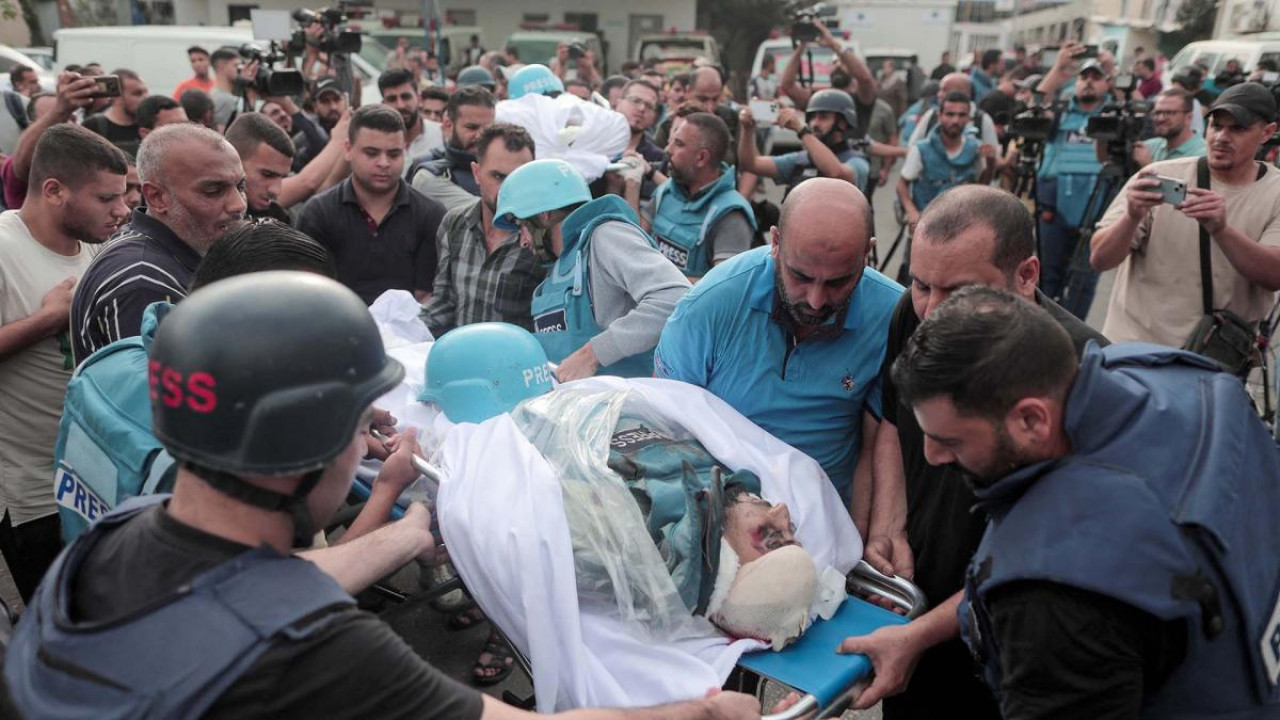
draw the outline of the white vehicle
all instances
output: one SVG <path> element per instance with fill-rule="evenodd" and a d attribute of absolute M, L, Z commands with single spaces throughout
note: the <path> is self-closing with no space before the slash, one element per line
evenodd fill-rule
<path fill-rule="evenodd" d="M 1280 64 L 1280 40 L 1265 41 L 1251 40 L 1209 40 L 1189 43 L 1169 62 L 1165 77 L 1169 77 L 1178 70 L 1194 63 L 1200 63 L 1208 68 L 1206 81 L 1211 81 L 1216 74 L 1224 70 L 1228 61 L 1232 59 L 1237 59 L 1246 73 L 1251 73 L 1260 61 L 1266 59 Z"/>
<path fill-rule="evenodd" d="M 451 76 L 467 66 L 466 53 L 472 34 L 480 38 L 483 46 L 484 30 L 477 26 L 446 26 L 440 32 L 440 49 L 438 53 L 447 74 Z M 411 47 L 427 47 L 423 28 L 375 28 L 362 31 L 366 38 L 374 38 L 393 53 L 400 38 L 408 38 Z M 432 43 L 436 42 L 436 33 L 432 32 Z"/>
<path fill-rule="evenodd" d="M 800 81 L 807 83 L 812 82 L 812 90 L 829 89 L 831 71 L 840 66 L 838 59 L 830 49 L 811 43 L 801 59 Z M 790 37 L 766 39 L 758 48 L 752 66 L 751 77 L 759 75 L 765 55 L 773 56 L 775 65 L 775 77 L 780 77 L 794 50 Z M 774 153 L 799 148 L 801 143 L 794 132 L 786 129 L 775 127 L 771 129 L 767 150 Z M 861 55 L 861 49 L 857 41 L 843 40 L 844 45 Z M 780 93 L 779 100 L 787 105 L 793 104 L 784 94 Z"/>
<path fill-rule="evenodd" d="M 709 34 L 697 32 L 691 33 L 681 33 L 673 32 L 641 36 L 638 41 L 632 58 L 643 63 L 653 59 L 657 64 L 657 68 L 669 77 L 692 69 L 695 60 L 702 57 L 714 65 L 720 66 L 720 52 L 715 39 Z"/>
<path fill-rule="evenodd" d="M 12 89 L 9 73 L 16 65 L 24 65 L 35 69 L 40 81 L 41 89 L 48 92 L 53 92 L 56 87 L 56 74 L 44 67 L 35 60 L 23 53 L 8 46 L 0 45 L 0 89 L 8 90 Z"/>
<path fill-rule="evenodd" d="M 28 47 L 24 48 L 16 48 L 16 50 L 29 58 L 46 70 L 51 71 L 55 70 L 54 57 L 54 52 L 52 47 Z"/>
<path fill-rule="evenodd" d="M 558 45 L 562 42 L 569 43 L 580 43 L 594 53 L 602 75 L 607 76 L 606 60 L 599 38 L 596 34 L 574 30 L 523 30 L 510 35 L 503 46 L 516 48 L 520 62 L 526 64 L 550 64 L 557 54 Z"/>
<path fill-rule="evenodd" d="M 107 26 L 63 29 L 54 32 L 56 63 L 58 67 L 96 62 L 108 73 L 117 68 L 127 68 L 138 72 L 147 84 L 151 93 L 171 95 L 177 85 L 192 76 L 186 50 L 195 44 L 211 52 L 222 46 L 238 47 L 255 41 L 250 27 L 152 26 Z M 381 71 L 359 54 L 351 54 L 351 60 L 354 74 L 362 84 L 361 104 L 376 104 L 382 101 L 375 82 Z M 260 42 L 264 49 L 268 43 Z"/>

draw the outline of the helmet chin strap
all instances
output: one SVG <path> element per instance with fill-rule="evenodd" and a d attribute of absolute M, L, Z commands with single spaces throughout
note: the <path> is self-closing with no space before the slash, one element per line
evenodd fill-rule
<path fill-rule="evenodd" d="M 323 468 L 306 473 L 291 494 L 276 493 L 253 485 L 232 474 L 201 468 L 194 468 L 187 462 L 186 467 L 215 489 L 235 499 L 265 510 L 285 513 L 290 516 L 293 526 L 292 548 L 308 548 L 312 543 L 316 528 L 306 501 L 307 496 L 317 485 L 323 473 Z"/>

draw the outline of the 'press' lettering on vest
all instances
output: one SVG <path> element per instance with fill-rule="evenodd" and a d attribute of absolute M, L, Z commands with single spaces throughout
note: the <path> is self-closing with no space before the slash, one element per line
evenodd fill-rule
<path fill-rule="evenodd" d="M 82 517 L 88 522 L 92 522 L 111 508 L 101 499 L 66 466 L 62 465 L 59 469 L 57 481 L 57 487 L 55 500 L 58 505 L 71 511 Z"/>
<path fill-rule="evenodd" d="M 562 308 L 557 310 L 540 315 L 534 318 L 534 327 L 535 333 L 546 333 L 563 332 L 567 330 L 566 310 Z"/>
<path fill-rule="evenodd" d="M 654 235 L 657 244 L 657 248 L 665 257 L 682 270 L 686 268 L 688 263 L 689 253 L 687 250 L 683 249 L 662 236 Z"/>

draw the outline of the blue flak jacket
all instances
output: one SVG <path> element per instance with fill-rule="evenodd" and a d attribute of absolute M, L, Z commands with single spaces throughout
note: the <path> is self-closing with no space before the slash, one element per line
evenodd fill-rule
<path fill-rule="evenodd" d="M 1067 458 L 1030 465 L 975 493 L 991 522 L 967 574 L 965 601 L 959 612 L 963 635 L 982 660 L 989 685 L 1000 687 L 1000 649 L 994 645 L 986 599 L 992 590 L 1019 580 L 1053 582 L 1108 596 L 1166 621 L 1185 620 L 1188 640 L 1186 658 L 1163 685 L 1144 698 L 1143 718 L 1276 718 L 1280 710 L 1280 496 L 1280 449 L 1259 419 L 1241 382 L 1201 356 L 1157 346 L 1134 343 L 1087 349 L 1066 405 L 1065 428 L 1074 450 Z"/>
<path fill-rule="evenodd" d="M 590 294 L 590 254 L 592 235 L 596 228 L 607 222 L 622 222 L 633 226 L 647 238 L 635 213 L 625 201 L 614 195 L 607 195 L 584 204 L 565 219 L 562 226 L 563 244 L 562 252 L 549 270 L 546 278 L 535 290 L 531 305 L 535 334 L 551 362 L 558 363 L 603 331 L 596 320 Z M 652 352 L 626 357 L 612 365 L 600 367 L 598 374 L 625 377 L 650 377 L 653 373 Z"/>

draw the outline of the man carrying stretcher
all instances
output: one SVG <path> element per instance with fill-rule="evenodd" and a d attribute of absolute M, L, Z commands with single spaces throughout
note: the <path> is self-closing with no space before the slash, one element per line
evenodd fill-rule
<path fill-rule="evenodd" d="M 213 284 L 175 308 L 157 332 L 150 358 L 152 375 L 163 380 L 153 393 L 155 434 L 181 465 L 173 494 L 134 499 L 98 522 L 60 555 L 20 624 L 7 653 L 5 671 L 12 701 L 27 717 L 380 717 L 515 718 L 529 715 L 442 677 L 316 566 L 288 554 L 334 514 L 345 498 L 364 448 L 372 401 L 401 381 L 403 368 L 385 355 L 377 329 L 361 299 L 333 281 L 305 273 L 257 273 Z M 749 696 L 717 691 L 700 700 L 641 710 L 582 710 L 569 714 L 580 718 L 759 718 L 758 702 Z M 419 553 L 433 549 L 426 512 L 412 507 L 403 521 L 419 523 Z"/>

